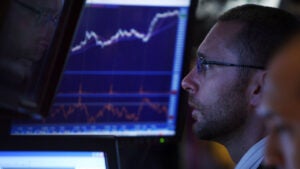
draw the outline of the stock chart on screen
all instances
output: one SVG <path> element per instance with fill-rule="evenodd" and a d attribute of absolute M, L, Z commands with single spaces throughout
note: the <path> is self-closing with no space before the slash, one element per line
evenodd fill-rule
<path fill-rule="evenodd" d="M 160 2 L 156 0 L 140 2 L 115 0 L 111 1 L 95 0 L 97 1 L 87 1 L 80 20 L 70 51 L 67 63 L 51 110 L 48 117 L 40 121 L 15 121 L 11 130 L 11 134 L 51 134 L 79 134 L 130 136 L 170 136 L 175 135 L 178 115 L 179 94 L 183 63 L 190 2 L 186 0 Z"/>

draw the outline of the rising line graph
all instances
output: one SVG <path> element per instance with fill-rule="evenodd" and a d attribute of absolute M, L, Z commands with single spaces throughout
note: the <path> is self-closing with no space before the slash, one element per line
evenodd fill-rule
<path fill-rule="evenodd" d="M 152 36 L 154 35 L 158 24 L 160 20 L 172 17 L 179 17 L 180 15 L 179 10 L 175 9 L 177 10 L 162 12 L 164 13 L 158 13 L 154 16 L 149 25 L 148 30 L 144 33 L 139 31 L 134 28 L 132 28 L 128 30 L 120 29 L 116 31 L 116 33 L 109 38 L 107 39 L 101 39 L 98 34 L 94 31 L 85 31 L 85 36 L 84 40 L 80 41 L 79 44 L 75 45 L 72 47 L 71 52 L 76 52 L 80 50 L 86 46 L 91 40 L 95 41 L 95 45 L 100 47 L 103 48 L 123 40 L 126 39 L 138 39 L 145 43 L 149 41 Z"/>

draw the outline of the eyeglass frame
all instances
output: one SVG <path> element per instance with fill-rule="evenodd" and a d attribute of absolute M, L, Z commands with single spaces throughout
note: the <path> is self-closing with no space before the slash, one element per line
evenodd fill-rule
<path fill-rule="evenodd" d="M 201 73 L 203 71 L 201 67 L 203 65 L 215 65 L 220 66 L 233 67 L 246 68 L 257 69 L 264 70 L 265 68 L 261 66 L 250 65 L 244 64 L 237 64 L 224 62 L 216 61 L 207 61 L 204 56 L 203 56 L 199 54 L 198 53 L 197 65 L 197 69 L 198 73 Z"/>
<path fill-rule="evenodd" d="M 58 15 L 54 16 L 44 11 L 42 11 L 30 5 L 20 1 L 21 0 L 14 0 L 14 2 L 15 2 L 24 8 L 27 9 L 32 12 L 36 14 L 39 17 L 36 20 L 37 23 L 39 24 L 46 23 L 50 21 L 51 22 L 55 25 L 57 25 L 58 21 Z"/>

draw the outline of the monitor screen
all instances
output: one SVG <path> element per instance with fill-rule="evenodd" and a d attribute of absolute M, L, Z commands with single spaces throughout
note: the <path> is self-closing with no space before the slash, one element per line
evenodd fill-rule
<path fill-rule="evenodd" d="M 14 123 L 11 130 L 12 134 L 28 134 L 65 135 L 69 134 L 114 135 L 123 137 L 150 136 L 175 136 L 178 132 L 178 125 L 181 115 L 179 110 L 181 93 L 180 84 L 186 59 L 186 42 L 188 31 L 188 27 L 191 22 L 191 0 L 146 0 L 142 1 L 130 0 L 88 0 L 86 4 L 70 50 L 67 64 L 53 105 L 48 117 L 40 122 L 29 122 L 19 121 Z"/>
<path fill-rule="evenodd" d="M 28 137 L 17 137 L 7 138 L 0 141 L 1 144 L 0 149 L 0 168 L 5 169 L 27 169 L 31 168 L 40 169 L 87 169 L 85 168 L 94 169 L 119 169 L 117 149 L 116 143 L 113 138 L 87 138 L 79 139 L 75 137 L 43 137 Z M 46 142 L 44 143 L 36 143 L 38 142 Z"/>

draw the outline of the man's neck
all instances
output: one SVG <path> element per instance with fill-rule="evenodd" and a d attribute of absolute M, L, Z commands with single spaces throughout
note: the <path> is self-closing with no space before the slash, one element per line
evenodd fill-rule
<path fill-rule="evenodd" d="M 227 149 L 232 159 L 235 163 L 238 163 L 239 161 L 246 152 L 255 144 L 264 137 L 266 136 L 265 128 L 264 127 L 263 122 L 259 119 L 255 118 L 247 121 L 244 125 L 239 128 L 233 133 L 232 133 L 225 138 L 219 139 L 219 143 L 223 144 Z"/>

